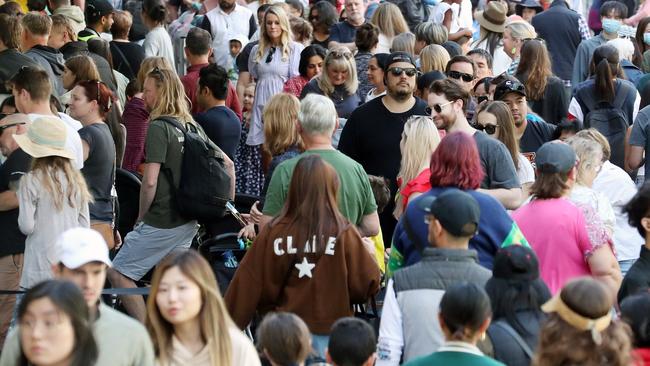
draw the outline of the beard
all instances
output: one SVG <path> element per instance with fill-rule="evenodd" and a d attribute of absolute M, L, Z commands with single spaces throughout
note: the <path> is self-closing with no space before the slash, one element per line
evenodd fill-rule
<path fill-rule="evenodd" d="M 232 3 L 225 1 L 219 1 L 219 5 L 222 10 L 227 11 L 234 9 L 235 5 L 234 1 L 233 3 Z"/>
<path fill-rule="evenodd" d="M 401 87 L 399 85 L 391 87 L 387 87 L 387 94 L 388 94 L 394 99 L 398 101 L 403 102 L 407 100 L 412 96 L 413 96 L 413 92 L 412 88 L 407 88 Z"/>

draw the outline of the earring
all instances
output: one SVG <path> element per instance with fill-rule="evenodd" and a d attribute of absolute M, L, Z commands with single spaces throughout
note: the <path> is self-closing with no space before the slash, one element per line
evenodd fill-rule
<path fill-rule="evenodd" d="M 513 47 L 511 50 L 511 54 L 514 55 L 516 52 L 516 47 Z"/>
<path fill-rule="evenodd" d="M 481 334 L 481 341 L 484 341 L 486 337 L 486 332 L 485 332 Z"/>

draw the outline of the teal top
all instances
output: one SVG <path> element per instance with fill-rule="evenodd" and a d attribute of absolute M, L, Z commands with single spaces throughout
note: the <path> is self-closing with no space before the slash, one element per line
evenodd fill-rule
<path fill-rule="evenodd" d="M 427 356 L 419 357 L 403 365 L 406 366 L 429 366 L 442 365 L 465 366 L 504 366 L 506 365 L 482 354 L 476 346 L 462 342 L 447 342 L 437 351 Z"/>

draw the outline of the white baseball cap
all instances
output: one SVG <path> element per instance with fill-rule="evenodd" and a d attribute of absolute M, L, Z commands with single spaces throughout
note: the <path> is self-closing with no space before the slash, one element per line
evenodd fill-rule
<path fill-rule="evenodd" d="M 57 239 L 54 247 L 53 256 L 53 263 L 61 263 L 70 269 L 76 269 L 88 263 L 97 261 L 105 264 L 111 266 L 108 247 L 105 241 L 99 232 L 88 228 L 83 228 L 79 227 L 70 229 L 61 234 Z"/>

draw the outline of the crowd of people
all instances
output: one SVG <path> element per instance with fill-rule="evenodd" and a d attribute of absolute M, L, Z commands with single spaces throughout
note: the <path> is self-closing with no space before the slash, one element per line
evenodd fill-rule
<path fill-rule="evenodd" d="M 650 8 L 633 0 L 583 1 L 575 0 L 382 0 L 0 0 L 0 343 L 0 366 L 25 365 L 103 366 L 252 365 L 642 365 L 650 363 L 650 185 L 643 184 L 650 165 L 644 156 L 650 149 Z"/>

